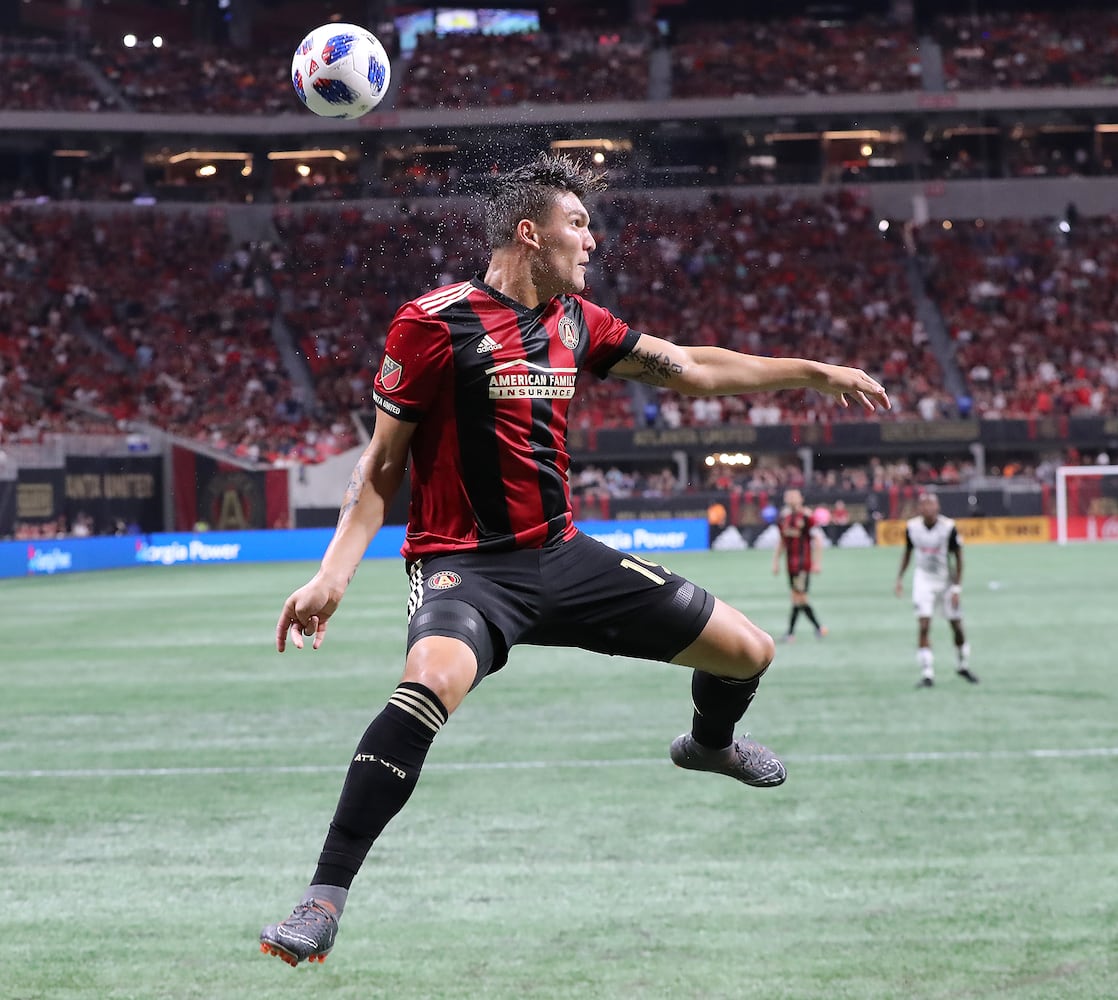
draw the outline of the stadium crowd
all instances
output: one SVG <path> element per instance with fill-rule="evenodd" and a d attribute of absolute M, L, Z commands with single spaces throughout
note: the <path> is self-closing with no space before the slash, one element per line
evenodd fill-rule
<path fill-rule="evenodd" d="M 272 114 L 294 110 L 296 100 L 289 77 L 291 56 L 278 51 L 244 50 L 195 43 L 187 45 L 169 45 L 157 48 L 147 45 L 128 48 L 120 46 L 95 46 L 90 53 L 90 59 L 104 77 L 120 95 L 124 104 L 139 113 Z"/>
<path fill-rule="evenodd" d="M 822 493 L 882 491 L 897 487 L 959 484 L 975 473 L 973 462 L 945 459 L 938 463 L 923 460 L 913 463 L 904 458 L 874 458 L 846 463 L 839 468 L 815 469 L 808 476 L 799 462 L 764 461 L 748 466 L 716 466 L 707 470 L 706 476 L 689 483 L 680 481 L 676 471 L 669 467 L 636 467 L 622 463 L 605 467 L 592 463 L 578 466 L 572 476 L 572 491 L 583 496 L 604 495 L 610 498 L 657 497 L 686 492 L 742 491 L 775 496 L 790 488 Z"/>
<path fill-rule="evenodd" d="M 679 24 L 668 39 L 627 25 L 508 36 L 423 34 L 411 56 L 394 55 L 396 108 L 449 108 L 648 99 L 653 52 L 667 44 L 672 71 L 666 84 L 673 98 L 899 92 L 923 87 L 922 55 L 916 27 L 874 16 L 840 20 L 821 17 L 772 20 L 727 19 Z M 94 43 L 76 59 L 61 55 L 56 40 L 0 36 L 0 65 L 9 83 L 2 106 L 22 110 L 96 110 L 120 107 L 140 112 L 269 115 L 297 110 L 289 79 L 290 52 L 284 49 L 247 50 L 198 42 L 167 44 L 157 48 L 145 41 L 132 47 Z M 933 39 L 942 52 L 944 85 L 950 90 L 1052 86 L 1113 86 L 1118 80 L 1118 11 L 1073 8 L 1057 12 L 988 12 L 937 16 L 922 39 Z"/>
<path fill-rule="evenodd" d="M 602 248 L 602 267 L 616 291 L 619 313 L 638 329 L 664 339 L 726 347 L 750 353 L 807 356 L 834 363 L 854 365 L 877 373 L 890 388 L 894 419 L 913 416 L 920 401 L 942 383 L 940 366 L 914 313 L 899 247 L 878 234 L 866 204 L 845 189 L 816 201 L 777 195 L 761 199 L 713 198 L 700 208 L 649 205 L 636 198 L 613 202 L 605 213 L 607 227 L 615 233 Z M 645 420 L 671 426 L 749 422 L 755 425 L 842 420 L 852 413 L 816 393 L 798 392 L 715 399 L 687 399 L 663 392 Z"/>
<path fill-rule="evenodd" d="M 649 43 L 647 34 L 628 29 L 604 32 L 589 30 L 565 32 L 560 36 L 545 33 L 514 36 L 422 36 L 407 66 L 396 103 L 397 108 L 461 108 L 523 104 L 583 103 L 610 100 L 646 100 L 649 96 Z"/>
<path fill-rule="evenodd" d="M 1092 8 L 1060 11 L 977 11 L 962 15 L 942 15 L 936 19 L 931 33 L 942 50 L 946 86 L 951 90 L 1012 89 L 1027 87 L 1057 87 L 1114 86 L 1118 81 L 1118 11 Z"/>
<path fill-rule="evenodd" d="M 1009 220 L 955 226 L 949 230 L 929 227 L 920 240 L 929 289 L 937 301 L 954 340 L 958 362 L 968 382 L 975 414 L 985 418 L 1118 415 L 1118 249 L 1118 218 L 1081 219 L 1073 209 L 1061 227 L 1053 220 Z"/>
<path fill-rule="evenodd" d="M 921 68 L 914 30 L 871 17 L 843 23 L 803 18 L 774 21 L 733 21 L 703 22 L 681 28 L 672 50 L 672 94 L 676 97 L 711 97 L 894 92 L 920 88 Z"/>
<path fill-rule="evenodd" d="M 0 70 L 6 83 L 0 106 L 3 110 L 26 111 L 84 111 L 119 110 L 119 104 L 112 94 L 98 87 L 79 63 L 53 52 L 46 54 L 0 49 Z"/>
<path fill-rule="evenodd" d="M 223 215 L 128 213 L 97 217 L 81 213 L 11 208 L 0 214 L 0 240 L 5 257 L 0 269 L 0 436 L 31 441 L 47 431 L 84 429 L 89 423 L 149 423 L 248 459 L 271 462 L 316 461 L 352 445 L 356 437 L 344 415 L 319 420 L 284 368 L 272 331 L 274 295 L 258 253 L 231 246 Z"/>
<path fill-rule="evenodd" d="M 351 413 L 369 408 L 369 391 L 392 312 L 412 295 L 476 273 L 485 256 L 478 229 L 458 214 L 417 209 L 395 218 L 360 209 L 275 213 L 276 242 L 235 246 L 222 211 L 177 214 L 135 210 L 108 215 L 7 206 L 0 214 L 0 441 L 103 422 L 153 424 L 249 459 L 274 462 L 315 462 L 357 443 Z M 879 234 L 864 202 L 846 188 L 815 201 L 778 194 L 762 199 L 717 197 L 686 207 L 625 195 L 595 208 L 599 247 L 590 295 L 641 330 L 666 339 L 773 355 L 801 355 L 867 368 L 887 384 L 896 409 L 881 418 L 928 420 L 959 415 L 959 401 L 945 390 L 942 366 L 914 313 L 901 246 Z M 918 240 L 928 288 L 943 311 L 969 391 L 966 412 L 987 418 L 1118 414 L 1117 222 L 1077 219 L 1066 234 L 1047 221 L 928 227 Z M 570 419 L 576 429 L 833 422 L 860 416 L 808 391 L 705 400 L 586 378 Z"/>

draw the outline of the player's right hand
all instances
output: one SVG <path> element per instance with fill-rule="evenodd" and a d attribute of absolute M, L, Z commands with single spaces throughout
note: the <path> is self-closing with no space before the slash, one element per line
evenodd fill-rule
<path fill-rule="evenodd" d="M 304 649 L 304 638 L 313 636 L 312 649 L 319 649 L 324 639 L 328 621 L 339 604 L 340 596 L 335 596 L 330 587 L 316 577 L 291 594 L 285 603 L 278 620 L 276 631 L 276 649 L 281 653 L 285 651 L 289 632 L 296 649 Z"/>
<path fill-rule="evenodd" d="M 894 592 L 897 597 L 901 597 L 903 593 L 903 583 L 900 579 L 895 582 Z"/>

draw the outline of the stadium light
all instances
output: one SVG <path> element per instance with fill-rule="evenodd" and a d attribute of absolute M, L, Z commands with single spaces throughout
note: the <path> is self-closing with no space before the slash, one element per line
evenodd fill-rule
<path fill-rule="evenodd" d="M 732 466 L 747 466 L 752 464 L 752 457 L 744 453 L 739 452 L 735 453 L 728 453 L 710 454 L 703 460 L 708 467 L 712 467 L 717 464 Z"/>
<path fill-rule="evenodd" d="M 200 177 L 209 177 L 215 175 L 217 171 L 216 165 L 211 164 L 205 164 L 196 169 L 196 175 Z"/>
<path fill-rule="evenodd" d="M 884 233 L 888 231 L 890 227 L 890 222 L 886 219 L 881 219 L 878 224 L 878 228 L 879 232 Z"/>
<path fill-rule="evenodd" d="M 201 160 L 205 161 L 214 160 L 246 160 L 251 159 L 251 154 L 243 152 L 227 151 L 202 151 L 192 150 L 174 154 L 168 157 L 167 163 L 174 164 L 191 160 Z"/>
<path fill-rule="evenodd" d="M 311 172 L 310 166 L 304 163 L 301 163 L 296 166 L 296 172 L 302 177 L 307 177 Z"/>
<path fill-rule="evenodd" d="M 123 36 L 122 42 L 125 47 L 132 48 L 136 46 L 138 40 L 136 34 L 128 33 Z"/>
<path fill-rule="evenodd" d="M 155 35 L 152 39 L 151 43 L 153 47 L 158 48 L 162 48 L 164 43 L 164 38 L 160 35 Z"/>
<path fill-rule="evenodd" d="M 311 149 L 306 150 L 272 151 L 266 154 L 269 160 L 282 160 L 293 159 L 300 160 L 330 158 L 345 162 L 348 158 L 344 151 L 337 149 Z"/>
<path fill-rule="evenodd" d="M 571 149 L 594 149 L 609 152 L 614 151 L 627 152 L 632 149 L 632 141 L 628 139 L 588 138 L 574 139 L 554 140 L 549 144 L 552 150 Z"/>

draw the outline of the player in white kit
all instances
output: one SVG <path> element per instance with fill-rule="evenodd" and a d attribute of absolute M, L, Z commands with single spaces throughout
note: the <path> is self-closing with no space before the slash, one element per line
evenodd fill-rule
<path fill-rule="evenodd" d="M 931 618 L 938 611 L 952 627 L 956 652 L 957 674 L 970 683 L 978 683 L 978 677 L 969 670 L 970 648 L 964 634 L 961 601 L 961 584 L 963 568 L 962 542 L 953 519 L 941 515 L 938 498 L 933 494 L 923 494 L 918 501 L 919 514 L 906 522 L 906 542 L 894 590 L 899 598 L 903 592 L 903 576 L 915 552 L 915 565 L 912 596 L 918 623 L 918 640 L 917 661 L 922 675 L 917 686 L 930 687 L 934 685 L 934 659 L 929 637 Z"/>

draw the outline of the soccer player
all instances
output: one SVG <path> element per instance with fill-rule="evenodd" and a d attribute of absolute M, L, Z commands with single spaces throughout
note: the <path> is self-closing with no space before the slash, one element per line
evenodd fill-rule
<path fill-rule="evenodd" d="M 919 514 L 906 522 L 906 541 L 895 585 L 895 592 L 898 597 L 903 593 L 903 577 L 914 552 L 915 558 L 912 597 L 918 624 L 917 663 L 921 672 L 918 687 L 933 687 L 935 682 L 934 657 L 929 637 L 931 618 L 937 611 L 951 624 L 956 652 L 957 675 L 974 685 L 979 678 L 969 669 L 970 646 L 965 637 L 961 604 L 961 588 L 963 569 L 963 547 L 954 520 L 940 514 L 939 498 L 933 493 L 923 493 L 918 500 Z"/>
<path fill-rule="evenodd" d="M 323 959 L 333 944 L 350 885 L 376 838 L 409 799 L 434 738 L 473 687 L 504 666 L 511 648 L 520 643 L 566 646 L 692 667 L 693 726 L 671 743 L 670 757 L 678 767 L 727 775 L 750 786 L 773 787 L 785 781 L 785 766 L 768 748 L 734 732 L 774 654 L 773 639 L 740 612 L 660 564 L 612 550 L 575 529 L 568 487 L 567 413 L 578 375 L 626 378 L 700 397 L 805 386 L 872 411 L 891 405 L 883 387 L 863 371 L 801 359 L 756 357 L 712 347 L 685 347 L 644 335 L 582 297 L 587 264 L 596 245 L 583 197 L 604 187 L 603 177 L 562 156 L 542 154 L 534 162 L 496 177 L 484 211 L 491 256 L 485 275 L 430 291 L 403 305 L 391 323 L 372 395 L 378 411 L 374 432 L 348 483 L 334 535 L 313 578 L 288 597 L 278 619 L 275 645 L 317 648 L 410 463 L 411 497 L 404 555 L 410 579 L 407 649 L 401 682 L 357 743 L 311 882 L 289 917 L 261 931 L 261 949 L 292 964 Z"/>
<path fill-rule="evenodd" d="M 818 621 L 808 598 L 810 575 L 822 571 L 821 541 L 813 512 L 805 508 L 801 492 L 797 489 L 785 490 L 783 501 L 784 508 L 777 522 L 780 534 L 773 558 L 772 570 L 774 575 L 778 575 L 781 552 L 785 554 L 787 571 L 791 595 L 791 615 L 784 641 L 793 642 L 795 628 L 799 615 L 804 614 L 814 627 L 817 638 L 826 637 L 827 629 Z"/>

